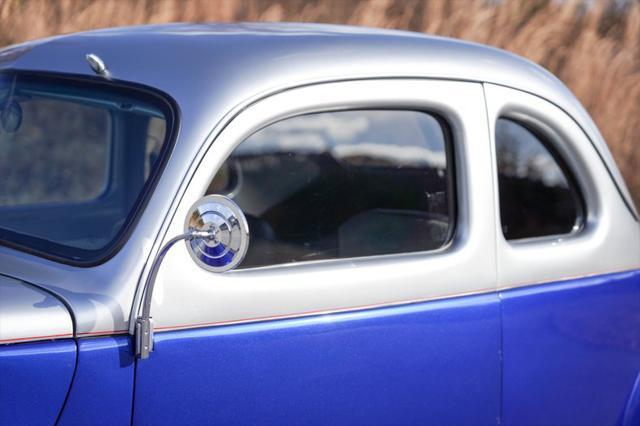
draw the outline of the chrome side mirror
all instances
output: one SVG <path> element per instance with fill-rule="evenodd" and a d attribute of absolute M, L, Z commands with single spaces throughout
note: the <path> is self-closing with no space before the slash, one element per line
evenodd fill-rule
<path fill-rule="evenodd" d="M 135 357 L 145 360 L 153 350 L 153 322 L 150 313 L 153 291 L 157 274 L 163 260 L 171 247 L 179 241 L 185 240 L 189 253 L 197 264 L 207 270 L 215 272 L 223 272 L 232 269 L 240 264 L 247 252 L 249 241 L 249 230 L 246 218 L 237 204 L 230 199 L 221 195 L 210 195 L 198 200 L 190 209 L 185 222 L 185 232 L 169 240 L 161 249 L 153 261 L 151 268 L 144 285 L 142 312 L 136 319 L 135 326 Z"/>
<path fill-rule="evenodd" d="M 249 243 L 249 228 L 245 217 L 239 206 L 229 198 L 221 195 L 209 195 L 201 199 L 193 205 L 188 214 L 185 223 L 185 233 L 201 232 L 212 233 L 212 238 L 187 239 L 186 242 L 189 253 L 196 263 L 204 269 L 215 272 L 222 272 L 233 269 L 240 264 L 246 254 Z"/>

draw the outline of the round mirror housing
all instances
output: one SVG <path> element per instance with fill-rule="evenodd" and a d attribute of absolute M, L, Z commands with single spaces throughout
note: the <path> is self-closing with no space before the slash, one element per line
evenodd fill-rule
<path fill-rule="evenodd" d="M 198 265 L 207 270 L 214 272 L 222 272 L 230 270 L 239 265 L 246 255 L 249 243 L 249 229 L 246 218 L 238 205 L 230 199 L 221 195 L 208 195 L 197 201 L 190 209 L 185 222 L 185 233 L 208 232 L 212 236 L 208 238 L 196 238 L 186 240 L 187 247 L 191 256 Z"/>

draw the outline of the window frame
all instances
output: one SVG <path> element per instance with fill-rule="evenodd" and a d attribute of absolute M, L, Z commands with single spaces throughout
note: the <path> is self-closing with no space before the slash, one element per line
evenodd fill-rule
<path fill-rule="evenodd" d="M 458 198 L 457 173 L 455 156 L 455 143 L 453 136 L 451 123 L 439 112 L 433 109 L 425 108 L 421 109 L 396 107 L 392 108 L 386 107 L 370 106 L 362 108 L 350 108 L 352 107 L 326 109 L 301 113 L 287 116 L 272 122 L 267 123 L 236 144 L 232 151 L 227 155 L 222 164 L 228 160 L 233 153 L 248 139 L 271 126 L 292 119 L 317 114 L 365 111 L 393 111 L 412 112 L 426 115 L 435 120 L 442 132 L 446 165 L 447 205 L 449 219 L 446 238 L 440 246 L 434 249 L 414 251 L 401 251 L 390 253 L 371 255 L 336 257 L 326 259 L 294 260 L 289 262 L 277 263 L 266 265 L 243 267 L 241 263 L 237 270 L 247 271 L 265 269 L 263 268 L 292 267 L 312 263 L 363 259 L 368 258 L 384 258 L 390 256 L 397 256 L 417 254 L 436 253 L 446 250 L 450 247 L 458 229 Z M 217 171 L 213 176 L 217 176 Z"/>
<path fill-rule="evenodd" d="M 553 240 L 564 237 L 571 237 L 579 234 L 584 230 L 587 219 L 588 208 L 581 183 L 564 155 L 558 147 L 562 142 L 562 137 L 555 132 L 548 126 L 531 116 L 524 113 L 510 113 L 500 114 L 493 123 L 495 136 L 498 120 L 507 120 L 529 131 L 539 143 L 548 153 L 562 173 L 571 191 L 573 200 L 576 206 L 576 217 L 570 232 L 508 239 L 503 230 L 502 219 L 501 198 L 499 184 L 495 188 L 497 199 L 497 215 L 500 233 L 509 244 L 518 244 L 543 240 Z M 494 162 L 498 165 L 497 137 L 493 148 Z M 499 182 L 499 173 L 496 166 L 495 174 L 496 182 Z"/>

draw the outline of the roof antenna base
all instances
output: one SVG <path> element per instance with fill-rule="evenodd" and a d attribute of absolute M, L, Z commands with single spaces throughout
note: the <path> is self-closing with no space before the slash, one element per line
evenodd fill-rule
<path fill-rule="evenodd" d="M 91 68 L 94 73 L 103 77 L 109 78 L 109 71 L 106 66 L 103 60 L 96 54 L 90 53 L 85 56 L 85 57 Z"/>

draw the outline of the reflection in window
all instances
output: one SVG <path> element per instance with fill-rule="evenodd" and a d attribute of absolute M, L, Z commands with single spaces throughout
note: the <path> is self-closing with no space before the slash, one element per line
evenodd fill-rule
<path fill-rule="evenodd" d="M 208 193 L 226 194 L 235 200 L 247 215 L 251 237 L 249 252 L 241 267 L 248 267 L 302 261 L 421 251 L 439 248 L 447 242 L 452 224 L 451 192 L 447 150 L 442 126 L 438 120 L 422 112 L 367 110 L 323 113 L 294 117 L 269 126 L 256 133 L 240 144 L 220 169 L 210 185 Z"/>
<path fill-rule="evenodd" d="M 517 239 L 553 235 L 566 234 L 577 228 L 582 211 L 581 199 L 571 178 L 566 172 L 567 168 L 553 156 L 536 134 L 517 122 L 507 119 L 498 119 L 496 126 L 496 143 L 502 231 L 507 239 Z"/>
<path fill-rule="evenodd" d="M 145 151 L 145 161 L 144 176 L 145 180 L 148 178 L 159 156 L 166 137 L 166 123 L 163 119 L 156 117 L 150 117 L 147 127 L 147 139 Z"/>
<path fill-rule="evenodd" d="M 107 182 L 110 153 L 110 144 L 108 139 L 110 118 L 107 110 L 77 103 L 46 99 L 31 99 L 21 103 L 22 121 L 19 130 L 13 133 L 0 130 L 0 167 L 2 179 L 0 186 L 0 206 L 11 206 L 45 203 L 78 202 L 92 200 L 101 195 L 107 186 Z"/>
<path fill-rule="evenodd" d="M 116 247 L 118 241 L 141 206 L 139 201 L 146 190 L 147 180 L 156 173 L 159 153 L 165 145 L 168 115 L 164 102 L 131 89 L 122 90 L 116 87 L 107 87 L 82 81 L 10 72 L 0 72 L 0 239 L 2 243 L 72 262 L 96 262 Z"/>

